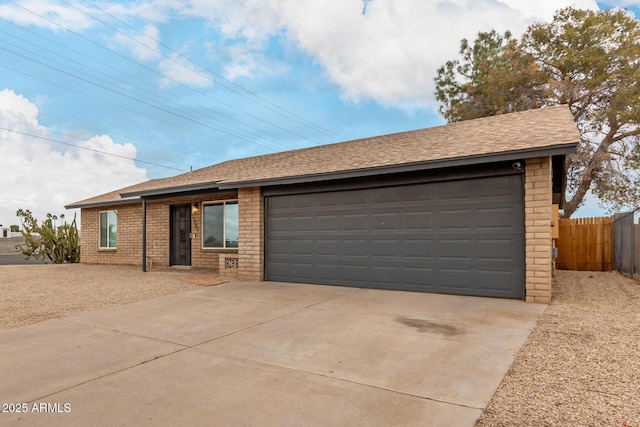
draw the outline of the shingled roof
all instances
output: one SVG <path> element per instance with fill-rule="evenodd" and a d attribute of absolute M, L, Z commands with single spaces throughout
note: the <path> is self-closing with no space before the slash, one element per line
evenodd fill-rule
<path fill-rule="evenodd" d="M 230 189 L 242 187 L 325 180 L 410 170 L 416 170 L 568 153 L 574 151 L 580 137 L 569 108 L 564 105 L 465 121 L 429 128 L 307 148 L 228 161 L 172 177 L 152 180 L 67 205 L 67 208 L 74 208 L 114 204 L 139 202 L 141 196 L 205 189 Z"/>

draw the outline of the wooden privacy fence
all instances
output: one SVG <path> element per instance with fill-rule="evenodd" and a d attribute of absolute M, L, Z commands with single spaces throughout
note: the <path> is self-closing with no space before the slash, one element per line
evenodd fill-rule
<path fill-rule="evenodd" d="M 558 254 L 556 268 L 562 270 L 599 271 L 611 271 L 613 267 L 613 226 L 614 216 L 608 217 L 565 219 L 559 219 L 559 238 L 557 242 Z"/>

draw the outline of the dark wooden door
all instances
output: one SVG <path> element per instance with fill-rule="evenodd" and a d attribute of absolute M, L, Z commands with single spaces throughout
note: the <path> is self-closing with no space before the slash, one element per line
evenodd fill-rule
<path fill-rule="evenodd" d="M 190 237 L 191 231 L 191 207 L 188 203 L 184 205 L 175 205 L 171 206 L 170 217 L 170 265 L 180 265 L 191 266 L 191 241 Z"/>

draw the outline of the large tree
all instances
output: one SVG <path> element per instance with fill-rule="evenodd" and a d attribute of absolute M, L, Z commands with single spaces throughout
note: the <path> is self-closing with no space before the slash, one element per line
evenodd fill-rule
<path fill-rule="evenodd" d="M 581 134 L 581 141 L 577 153 L 568 157 L 566 167 L 569 200 L 565 203 L 565 216 L 570 217 L 581 204 L 589 189 L 600 199 L 615 209 L 640 203 L 640 21 L 624 10 L 589 11 L 567 8 L 557 12 L 551 23 L 532 24 L 518 41 L 508 33 L 501 35 L 494 31 L 479 34 L 473 45 L 463 39 L 460 51 L 461 59 L 449 61 L 438 70 L 436 78 L 436 97 L 441 103 L 440 112 L 451 122 L 559 104 L 568 104 Z"/>

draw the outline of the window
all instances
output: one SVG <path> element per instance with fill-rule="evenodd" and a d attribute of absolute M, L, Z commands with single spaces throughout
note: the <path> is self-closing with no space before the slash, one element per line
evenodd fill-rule
<path fill-rule="evenodd" d="M 99 248 L 104 249 L 113 249 L 117 248 L 117 211 L 113 210 L 109 211 L 104 211 L 99 213 L 100 219 L 100 225 Z"/>
<path fill-rule="evenodd" d="M 238 205 L 237 201 L 203 205 L 203 248 L 238 248 Z"/>

